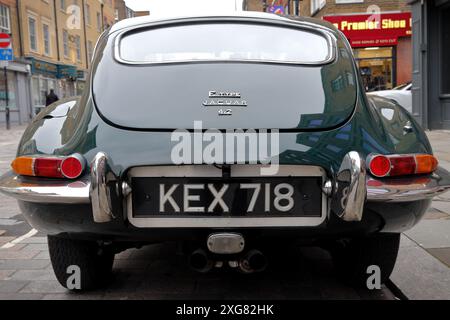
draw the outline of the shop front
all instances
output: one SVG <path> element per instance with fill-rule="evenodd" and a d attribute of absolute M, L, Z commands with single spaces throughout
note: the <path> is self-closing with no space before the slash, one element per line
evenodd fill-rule
<path fill-rule="evenodd" d="M 77 70 L 75 66 L 65 65 L 60 65 L 41 60 L 34 58 L 29 58 L 31 65 L 31 70 L 32 74 L 31 81 L 31 94 L 32 106 L 35 113 L 39 112 L 46 104 L 46 95 L 53 89 L 60 99 L 76 95 L 75 85 L 77 73 Z"/>
<path fill-rule="evenodd" d="M 6 123 L 6 114 L 8 111 L 9 115 L 10 123 L 16 123 L 20 124 L 27 123 L 31 118 L 30 90 L 29 79 L 30 68 L 28 62 L 16 60 L 1 64 L 0 73 L 0 123 Z"/>
<path fill-rule="evenodd" d="M 352 48 L 361 73 L 362 78 L 367 91 L 374 91 L 390 89 L 398 85 L 411 81 L 412 67 L 411 22 L 411 13 L 407 12 L 401 13 L 383 13 L 371 15 L 367 14 L 357 14 L 325 16 L 323 18 L 332 23 L 345 34 Z"/>

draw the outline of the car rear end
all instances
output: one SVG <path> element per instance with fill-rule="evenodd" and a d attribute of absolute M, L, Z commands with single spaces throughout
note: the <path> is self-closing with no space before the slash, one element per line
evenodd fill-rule
<path fill-rule="evenodd" d="M 27 218 L 32 225 L 50 234 L 58 277 L 64 285 L 63 267 L 73 260 L 73 255 L 63 258 L 55 253 L 66 248 L 90 260 L 95 259 L 93 240 L 114 251 L 147 243 L 177 240 L 196 245 L 191 255 L 191 264 L 198 270 L 207 271 L 219 260 L 247 272 L 262 270 L 265 263 L 260 247 L 279 239 L 281 244 L 298 240 L 314 243 L 350 239 L 351 246 L 339 247 L 336 262 L 359 279 L 362 269 L 354 270 L 350 265 L 359 266 L 355 253 L 361 249 L 386 247 L 390 254 L 383 268 L 385 277 L 389 275 L 395 261 L 398 233 L 413 226 L 425 212 L 432 197 L 450 188 L 449 173 L 438 168 L 425 135 L 410 116 L 393 106 L 392 118 L 366 98 L 348 44 L 343 36 L 330 25 L 270 16 L 245 16 L 187 18 L 118 26 L 102 37 L 96 49 L 89 90 L 66 116 L 59 119 L 38 119 L 25 133 L 12 172 L 2 177 L 0 189 L 17 198 Z M 94 274 L 105 272 L 110 266 L 111 254 L 90 266 Z M 43 132 L 55 134 L 55 126 L 61 139 L 55 142 L 41 140 Z M 386 252 L 367 249 L 377 264 Z M 83 240 L 91 249 L 83 252 Z"/>

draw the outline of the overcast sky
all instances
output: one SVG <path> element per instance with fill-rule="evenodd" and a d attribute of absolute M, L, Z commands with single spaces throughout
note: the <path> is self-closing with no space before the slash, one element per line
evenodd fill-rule
<path fill-rule="evenodd" d="M 190 1 L 182 0 L 125 0 L 128 6 L 135 11 L 150 11 L 152 15 L 156 16 L 161 14 L 164 15 L 176 14 L 181 15 L 179 14 L 199 13 L 203 11 L 207 12 L 216 11 L 223 12 L 230 11 L 234 11 L 236 7 L 241 9 L 243 0 L 188 0 Z"/>

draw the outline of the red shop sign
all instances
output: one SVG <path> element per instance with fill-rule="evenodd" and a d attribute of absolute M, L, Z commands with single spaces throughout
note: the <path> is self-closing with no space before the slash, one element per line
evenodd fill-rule
<path fill-rule="evenodd" d="M 332 23 L 340 30 L 344 33 L 351 43 L 352 47 L 389 46 L 396 45 L 399 37 L 411 36 L 411 23 L 412 25 L 411 13 L 407 12 L 403 13 L 364 14 L 337 16 L 325 16 L 323 19 Z"/>

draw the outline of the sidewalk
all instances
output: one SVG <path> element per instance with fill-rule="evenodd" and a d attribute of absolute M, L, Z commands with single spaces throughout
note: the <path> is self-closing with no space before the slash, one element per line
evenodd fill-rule
<path fill-rule="evenodd" d="M 391 279 L 403 292 L 407 296 L 411 299 L 450 299 L 450 192 L 435 198 L 430 209 L 427 213 L 422 221 L 412 229 L 404 233 L 402 240 L 399 256 L 396 267 Z M 450 131 L 442 131 L 427 132 L 435 154 L 439 160 L 439 164 L 450 172 Z"/>

